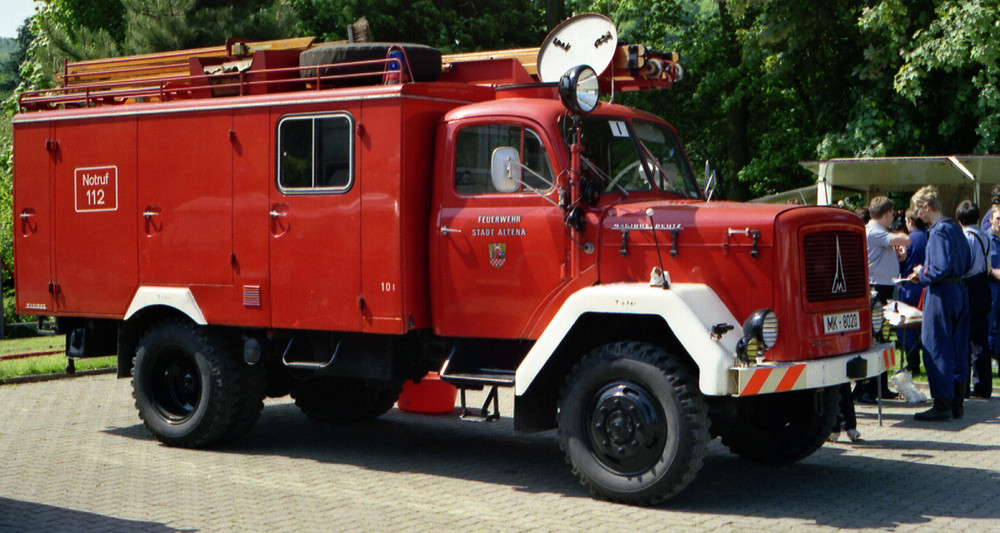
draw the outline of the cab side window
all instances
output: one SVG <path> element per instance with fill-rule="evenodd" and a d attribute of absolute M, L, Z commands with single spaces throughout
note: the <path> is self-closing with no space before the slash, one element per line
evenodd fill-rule
<path fill-rule="evenodd" d="M 467 127 L 459 131 L 456 141 L 456 158 L 455 187 L 458 193 L 465 195 L 499 194 L 492 185 L 490 168 L 493 151 L 500 147 L 512 147 L 519 150 L 522 163 L 526 168 L 522 173 L 522 181 L 530 187 L 540 191 L 550 190 L 553 179 L 552 169 L 544 145 L 537 134 L 532 129 L 516 125 L 499 125 L 492 124 Z M 519 192 L 527 192 L 531 190 L 522 185 Z"/>
<path fill-rule="evenodd" d="M 278 184 L 281 191 L 292 193 L 337 191 L 346 191 L 351 187 L 353 180 L 353 126 L 350 117 L 345 115 L 310 117 L 290 117 L 282 119 L 278 126 Z"/>

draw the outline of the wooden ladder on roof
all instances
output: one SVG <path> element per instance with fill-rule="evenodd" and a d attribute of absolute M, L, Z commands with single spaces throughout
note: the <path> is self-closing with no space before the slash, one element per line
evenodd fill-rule
<path fill-rule="evenodd" d="M 537 58 L 539 50 L 538 46 L 533 48 L 527 48 L 503 50 L 486 51 L 452 54 L 442 55 L 442 61 L 444 64 L 496 59 L 517 59 L 530 75 L 537 75 Z"/>
<path fill-rule="evenodd" d="M 268 41 L 250 42 L 235 41 L 223 46 L 219 46 L 139 55 L 65 63 L 63 73 L 57 77 L 64 87 L 89 84 L 120 84 L 118 88 L 126 88 L 130 85 L 137 85 L 154 80 L 161 81 L 190 76 L 190 58 L 196 58 L 236 56 L 249 59 L 256 51 L 271 50 L 304 50 L 310 48 L 315 42 L 315 37 L 303 37 Z"/>

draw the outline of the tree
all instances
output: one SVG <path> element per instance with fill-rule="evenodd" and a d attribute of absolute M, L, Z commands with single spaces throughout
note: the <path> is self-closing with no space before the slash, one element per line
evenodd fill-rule
<path fill-rule="evenodd" d="M 1000 4 L 999 0 L 946 0 L 934 9 L 934 16 L 928 25 L 914 34 L 912 47 L 902 53 L 903 63 L 894 76 L 894 89 L 938 119 L 936 133 L 942 137 L 936 147 L 949 153 L 968 152 L 984 153 L 1000 149 L 1000 35 L 997 14 Z M 882 3 L 900 10 L 906 5 L 899 0 L 888 0 Z M 946 106 L 934 106 L 935 102 L 948 102 Z"/>
<path fill-rule="evenodd" d="M 25 21 L 18 29 L 14 49 L 4 63 L 0 65 L 0 71 L 7 75 L 8 78 L 3 85 L 0 85 L 0 92 L 4 92 L 13 90 L 20 84 L 22 80 L 19 69 L 21 64 L 27 57 L 28 48 L 34 38 L 29 22 Z"/>
<path fill-rule="evenodd" d="M 387 42 L 414 42 L 431 45 L 447 53 L 453 52 L 537 46 L 545 35 L 545 19 L 539 2 L 528 0 L 320 0 L 291 0 L 291 4 L 300 21 L 300 34 L 315 35 L 323 41 L 346 39 L 346 27 L 364 16 L 370 24 L 373 40 Z"/>
<path fill-rule="evenodd" d="M 239 37 L 251 40 L 264 40 L 290 37 L 295 33 L 296 21 L 288 0 L 248 0 L 237 3 L 219 0 L 40 0 L 44 3 L 33 19 L 40 39 L 30 55 L 34 65 L 51 78 L 55 77 L 64 60 L 74 61 L 224 44 L 227 37 Z"/>

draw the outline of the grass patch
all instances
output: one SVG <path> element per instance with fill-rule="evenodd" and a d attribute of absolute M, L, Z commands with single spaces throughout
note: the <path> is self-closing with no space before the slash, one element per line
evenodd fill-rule
<path fill-rule="evenodd" d="M 60 373 L 65 372 L 67 358 L 62 353 L 53 355 L 42 356 L 0 361 L 0 379 L 36 375 Z M 107 356 L 94 358 L 76 359 L 75 366 L 77 371 L 96 369 L 116 368 L 117 356 Z"/>
<path fill-rule="evenodd" d="M 19 338 L 0 341 L 0 356 L 27 353 L 60 350 L 65 350 L 65 336 L 59 335 L 51 335 L 26 338 Z"/>
<path fill-rule="evenodd" d="M 26 358 L 0 360 L 0 379 L 37 375 L 63 373 L 67 364 L 67 358 L 63 352 L 65 348 L 65 336 L 57 335 L 12 339 L 0 341 L 0 356 L 60 350 L 57 354 L 28 357 Z M 75 359 L 75 368 L 80 371 L 84 370 L 114 368 L 118 365 L 116 356 L 93 358 Z"/>

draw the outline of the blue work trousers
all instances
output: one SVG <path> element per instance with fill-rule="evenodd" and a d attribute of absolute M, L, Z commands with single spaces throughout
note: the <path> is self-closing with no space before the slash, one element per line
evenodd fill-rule
<path fill-rule="evenodd" d="M 995 357 L 1000 353 L 1000 281 L 991 279 L 989 283 L 992 304 L 989 316 L 989 346 L 991 354 Z"/>
<path fill-rule="evenodd" d="M 956 283 L 939 283 L 929 286 L 924 300 L 922 334 L 924 363 L 932 398 L 949 399 L 954 397 L 956 383 L 965 385 L 969 380 L 969 299 L 966 287 L 962 282 Z"/>

